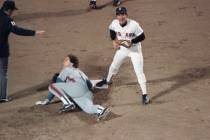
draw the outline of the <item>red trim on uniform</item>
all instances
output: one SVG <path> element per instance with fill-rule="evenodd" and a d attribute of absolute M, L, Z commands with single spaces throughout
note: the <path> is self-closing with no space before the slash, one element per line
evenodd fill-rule
<path fill-rule="evenodd" d="M 62 93 L 52 84 L 51 83 L 50 88 L 56 92 L 60 97 L 62 97 Z"/>

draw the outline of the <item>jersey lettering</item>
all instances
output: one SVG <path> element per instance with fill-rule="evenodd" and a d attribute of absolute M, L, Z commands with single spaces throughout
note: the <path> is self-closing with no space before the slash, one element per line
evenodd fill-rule
<path fill-rule="evenodd" d="M 121 33 L 119 32 L 116 33 L 118 34 L 116 35 L 121 36 Z"/>
<path fill-rule="evenodd" d="M 136 35 L 134 33 L 130 33 L 129 32 L 128 37 L 134 37 Z"/>
<path fill-rule="evenodd" d="M 71 82 L 75 83 L 77 81 L 73 78 L 67 77 L 66 78 L 65 82 Z"/>
<path fill-rule="evenodd" d="M 129 33 L 126 33 L 126 37 L 129 37 Z"/>

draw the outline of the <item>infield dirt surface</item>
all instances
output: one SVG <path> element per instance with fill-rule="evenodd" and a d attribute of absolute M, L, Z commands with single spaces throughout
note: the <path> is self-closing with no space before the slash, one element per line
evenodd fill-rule
<path fill-rule="evenodd" d="M 97 79 L 102 78 L 112 61 L 115 51 L 112 47 L 112 45 L 109 35 L 108 26 L 115 17 L 115 8 L 111 5 L 110 0 L 98 0 L 97 3 L 101 8 L 97 10 L 92 10 L 88 9 L 89 0 L 18 0 L 16 3 L 19 10 L 14 13 L 14 19 L 17 25 L 31 29 L 46 30 L 45 34 L 34 37 L 24 37 L 13 35 L 10 36 L 11 53 L 9 69 L 9 96 L 13 98 L 11 102 L 0 104 L 0 140 L 104 140 L 210 140 L 210 118 L 210 42 L 210 13 L 209 0 L 127 0 L 122 5 L 127 7 L 129 18 L 133 19 L 139 22 L 145 33 L 146 38 L 142 45 L 144 60 L 144 70 L 147 80 L 148 93 L 152 100 L 152 104 L 145 106 L 141 104 L 141 92 L 130 60 L 128 58 L 120 69 L 119 73 L 113 79 L 113 83 L 109 90 L 97 90 L 95 93 L 95 102 L 111 108 L 112 112 L 111 116 L 107 120 L 98 123 L 93 116 L 88 115 L 81 111 L 77 110 L 73 112 L 63 114 L 59 114 L 58 111 L 62 104 L 57 100 L 52 104 L 42 107 L 38 107 L 33 104 L 37 101 L 44 98 L 47 94 L 47 86 L 53 74 L 61 70 L 62 61 L 65 56 L 70 53 L 77 55 L 80 60 L 80 69 L 84 71 L 91 79 Z M 4 0 L 0 0 L 1 6 Z"/>

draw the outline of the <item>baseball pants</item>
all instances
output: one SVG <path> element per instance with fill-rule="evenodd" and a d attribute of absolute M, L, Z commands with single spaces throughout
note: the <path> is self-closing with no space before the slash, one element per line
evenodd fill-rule
<path fill-rule="evenodd" d="M 109 69 L 109 73 L 107 79 L 107 81 L 110 81 L 112 76 L 118 73 L 120 67 L 124 61 L 127 57 L 130 57 L 135 73 L 137 77 L 138 82 L 142 90 L 143 94 L 146 94 L 146 86 L 145 88 L 146 79 L 145 75 L 143 71 L 143 57 L 142 52 L 140 47 L 139 50 L 140 51 L 130 51 L 130 50 L 123 47 L 122 47 L 118 50 L 117 50 L 114 57 L 111 65 Z"/>
<path fill-rule="evenodd" d="M 8 57 L 0 57 L 0 99 L 7 99 L 8 85 L 7 86 L 8 81 L 7 83 L 8 79 Z"/>
<path fill-rule="evenodd" d="M 75 85 L 68 83 L 54 83 L 49 86 L 49 91 L 57 97 L 65 104 L 72 103 L 68 98 L 70 97 L 83 111 L 89 114 L 96 114 L 101 112 L 101 111 L 105 108 L 99 105 L 94 105 L 93 102 L 93 97 L 92 92 L 89 91 L 86 85 L 76 84 Z"/>

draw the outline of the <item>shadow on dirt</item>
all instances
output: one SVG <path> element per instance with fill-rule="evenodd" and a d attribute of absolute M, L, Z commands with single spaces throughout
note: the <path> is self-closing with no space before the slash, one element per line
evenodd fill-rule
<path fill-rule="evenodd" d="M 23 14 L 18 15 L 13 18 L 17 21 L 21 21 L 33 19 L 45 18 L 60 17 L 75 16 L 85 14 L 92 11 L 92 9 L 88 8 L 86 9 L 68 10 L 57 12 L 39 12 L 35 13 Z M 108 6 L 112 5 L 112 1 L 111 1 L 109 2 L 108 2 L 102 5 L 99 5 L 96 10 L 100 10 Z M 135 1 L 133 0 L 123 0 L 122 3 L 124 3 L 130 1 Z"/>
<path fill-rule="evenodd" d="M 169 94 L 173 91 L 179 88 L 187 85 L 198 80 L 205 79 L 209 79 L 210 77 L 210 66 L 206 66 L 208 67 L 196 68 L 192 68 L 184 70 L 179 74 L 171 77 L 160 79 L 153 80 L 149 80 L 148 83 L 156 83 L 168 81 L 172 81 L 177 82 L 169 88 L 163 91 L 162 91 L 151 97 L 152 101 L 153 101 L 157 102 L 155 100 L 162 97 L 163 96 Z M 124 85 L 136 85 L 139 83 L 135 82 L 130 82 L 132 83 L 127 83 Z"/>
<path fill-rule="evenodd" d="M 62 107 L 62 103 L 57 99 L 56 100 L 51 103 L 51 104 L 44 106 L 32 106 L 19 108 L 18 110 L 10 110 L 10 112 L 13 112 L 9 118 L 10 119 L 4 119 L 8 121 L 5 121 L 2 123 L 10 127 L 21 128 L 23 127 L 36 125 L 45 121 L 49 120 L 53 120 L 56 118 L 65 118 L 65 115 L 74 115 L 78 117 L 78 119 L 87 124 L 93 124 L 111 120 L 122 116 L 116 114 L 112 112 L 110 114 L 106 119 L 99 122 L 97 121 L 95 116 L 85 113 L 78 107 L 73 111 L 72 111 L 65 113 L 59 113 L 59 108 Z M 97 104 L 101 104 L 106 103 L 109 98 L 109 90 L 96 90 L 94 96 L 94 103 Z M 40 86 L 36 86 L 28 89 L 25 89 L 25 93 L 29 93 L 33 93 L 33 91 L 37 90 L 37 87 L 40 88 Z M 25 94 L 24 96 L 28 96 L 29 95 Z M 30 92 L 27 91 L 30 90 Z M 24 94 L 20 95 L 23 96 L 23 95 Z"/>
<path fill-rule="evenodd" d="M 80 121 L 86 123 L 84 124 L 90 125 L 98 123 L 103 123 L 104 121 L 108 121 L 122 116 L 116 114 L 112 112 L 109 114 L 105 120 L 97 121 L 95 116 L 94 115 L 90 115 L 81 111 L 77 110 L 72 112 L 63 113 L 61 114 L 56 110 L 54 109 L 58 107 L 58 104 L 53 104 L 55 105 L 39 106 L 23 107 L 18 109 L 18 110 L 13 111 L 11 115 L 6 117 L 7 118 L 4 117 L 0 119 L 2 125 L 6 127 L 4 127 L 5 130 L 13 128 L 20 130 L 22 129 L 27 131 L 27 133 L 30 133 L 30 128 L 39 127 L 43 127 L 43 124 L 48 124 L 48 123 L 52 124 L 56 122 L 58 124 L 64 120 L 70 124 L 72 124 L 70 123 L 76 124 L 72 122 L 74 121 L 73 116 L 76 116 Z"/>
<path fill-rule="evenodd" d="M 113 5 L 113 2 L 111 1 L 109 2 L 108 2 L 102 5 L 100 5 L 96 7 L 96 11 L 98 8 L 99 10 L 104 8 L 110 5 Z M 121 4 L 122 4 L 129 1 L 135 1 L 133 0 L 121 0 Z"/>
<path fill-rule="evenodd" d="M 156 103 L 159 103 L 159 101 L 155 101 L 159 98 L 166 95 L 179 88 L 184 86 L 201 79 L 209 79 L 210 77 L 210 66 L 206 66 L 208 67 L 198 68 L 192 68 L 184 70 L 179 74 L 171 77 L 153 80 L 150 80 L 147 82 L 153 84 L 161 82 L 170 81 L 177 82 L 169 88 L 162 91 L 151 97 L 152 101 Z M 23 98 L 34 94 L 38 92 L 47 90 L 50 82 L 50 80 L 48 80 L 40 84 L 30 87 L 26 89 L 21 90 L 12 94 L 11 97 L 11 98 L 16 99 Z M 105 103 L 110 99 L 109 94 L 110 91 L 108 90 L 96 90 L 94 93 L 95 99 L 95 103 L 101 104 Z M 131 83 L 122 84 L 127 86 L 132 85 L 136 85 L 139 83 L 135 82 L 131 82 Z M 100 69 L 104 69 L 102 68 L 100 67 Z"/>
<path fill-rule="evenodd" d="M 48 80 L 46 81 L 34 86 L 32 86 L 28 88 L 18 91 L 14 93 L 13 92 L 11 96 L 10 96 L 11 98 L 16 100 L 17 99 L 22 98 L 35 94 L 37 92 L 44 91 L 48 89 L 48 86 L 50 82 L 50 80 Z"/>
<path fill-rule="evenodd" d="M 51 121 L 57 118 L 65 118 L 67 114 L 68 115 L 74 115 L 78 117 L 78 119 L 87 124 L 93 124 L 111 120 L 121 116 L 116 114 L 112 112 L 110 114 L 105 120 L 98 122 L 95 117 L 96 116 L 85 113 L 78 107 L 73 111 L 65 113 L 59 113 L 59 108 L 62 107 L 62 103 L 57 99 L 56 100 L 51 103 L 51 104 L 44 106 L 32 106 L 19 108 L 18 110 L 10 110 L 10 112 L 13 112 L 10 117 L 4 120 L 8 120 L 2 123 L 10 127 L 17 128 L 21 128 L 30 127 L 34 125 L 38 125 L 43 122 L 50 120 Z M 16 97 L 16 99 L 34 94 L 37 90 L 44 89 L 45 85 L 49 82 L 45 82 L 41 84 L 33 87 L 31 87 L 26 89 L 15 93 L 16 94 L 12 97 Z M 110 99 L 109 94 L 110 90 L 96 90 L 94 94 L 94 103 L 97 104 L 101 104 L 106 103 L 108 102 L 106 101 Z"/>

